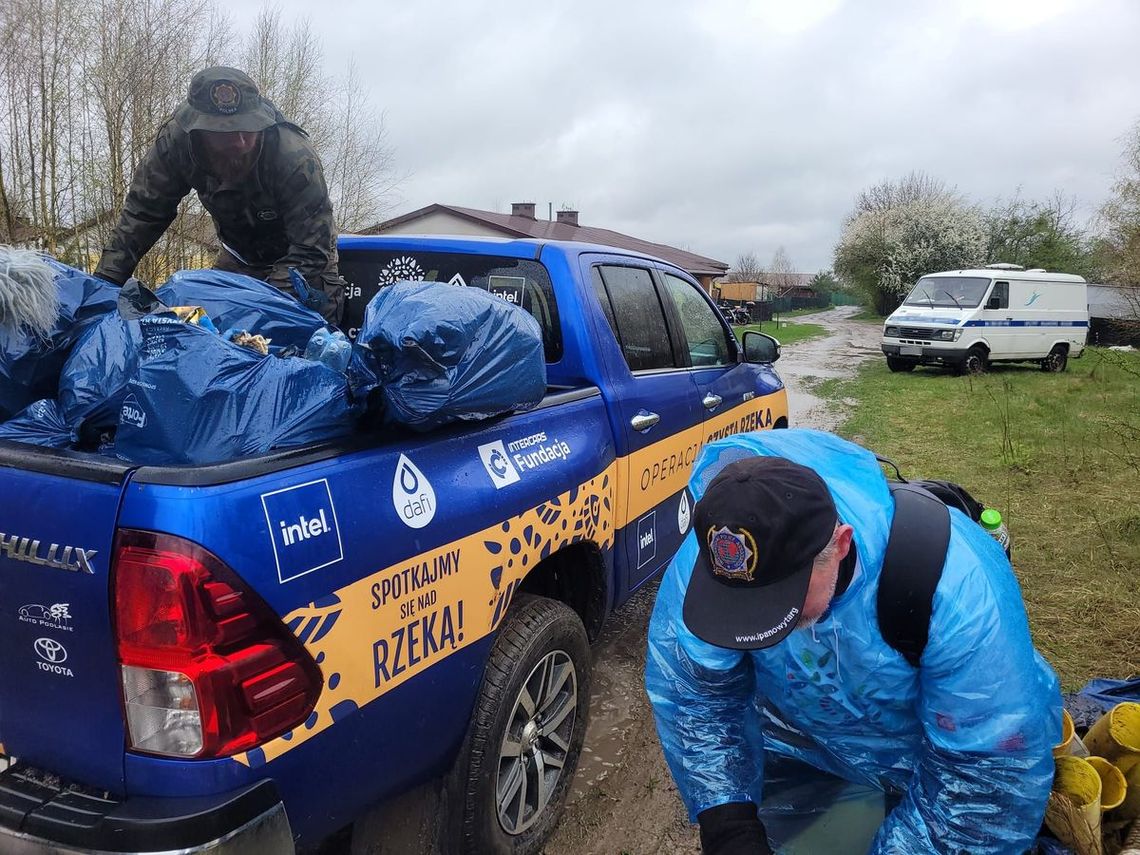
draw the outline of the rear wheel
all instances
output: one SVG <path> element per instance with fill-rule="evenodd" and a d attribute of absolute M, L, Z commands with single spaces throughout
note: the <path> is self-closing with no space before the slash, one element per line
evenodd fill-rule
<path fill-rule="evenodd" d="M 565 604 L 544 598 L 520 594 L 491 652 L 471 727 L 470 742 L 460 759 L 459 781 L 466 780 L 463 820 L 463 852 L 526 855 L 539 852 L 557 822 L 574 775 L 585 734 L 589 701 L 590 657 L 587 635 L 578 615 Z"/>
<path fill-rule="evenodd" d="M 967 352 L 959 368 L 959 373 L 977 375 L 984 373 L 987 367 L 987 355 L 984 349 L 977 347 L 972 347 Z"/>
<path fill-rule="evenodd" d="M 893 356 L 886 356 L 888 369 L 892 372 L 908 372 L 913 371 L 917 364 L 916 361 Z"/>
<path fill-rule="evenodd" d="M 1041 370 L 1054 373 L 1065 371 L 1067 366 L 1067 349 L 1060 345 L 1056 345 L 1048 355 L 1041 362 Z"/>

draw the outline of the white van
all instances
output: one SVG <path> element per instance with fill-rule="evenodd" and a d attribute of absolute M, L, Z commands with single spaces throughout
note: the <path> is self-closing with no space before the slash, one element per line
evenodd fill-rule
<path fill-rule="evenodd" d="M 1064 371 L 1069 357 L 1079 357 L 1085 347 L 1089 324 L 1086 283 L 1080 276 L 1031 270 L 1008 264 L 994 264 L 982 269 L 941 272 L 921 277 L 902 305 L 885 321 L 882 348 L 891 371 L 910 371 L 920 364 L 952 365 L 961 373 L 981 373 L 990 363 L 1036 361 L 1046 371 Z"/>

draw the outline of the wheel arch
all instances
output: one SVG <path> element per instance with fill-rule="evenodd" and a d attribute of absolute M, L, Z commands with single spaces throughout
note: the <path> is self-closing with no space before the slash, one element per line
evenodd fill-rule
<path fill-rule="evenodd" d="M 613 594 L 601 547 L 593 541 L 579 541 L 561 549 L 541 561 L 522 580 L 519 591 L 559 601 L 571 607 L 581 619 L 591 643 L 597 638 L 612 602 Z"/>

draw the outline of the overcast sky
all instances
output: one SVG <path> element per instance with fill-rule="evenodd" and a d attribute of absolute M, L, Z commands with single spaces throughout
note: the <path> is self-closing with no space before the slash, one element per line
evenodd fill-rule
<path fill-rule="evenodd" d="M 1136 0 L 961 0 L 933 3 L 910 0 L 818 0 L 677 2 L 613 0 L 416 2 L 342 2 L 323 4 L 317 13 L 311 0 L 280 0 L 285 17 L 305 17 L 322 38 L 330 72 L 339 73 L 351 56 L 382 110 L 400 171 L 408 174 L 393 216 L 436 202 L 503 211 L 515 200 L 578 209 L 581 221 L 732 262 L 750 250 L 764 262 L 783 244 L 799 271 L 829 268 L 843 220 L 862 187 L 918 169 L 939 177 L 980 203 L 1015 194 L 1042 199 L 1058 189 L 1078 199 L 1081 217 L 1091 217 L 1106 197 L 1120 162 L 1121 137 L 1140 116 L 1140 2 Z M 240 27 L 254 17 L 259 1 L 227 3 Z"/>

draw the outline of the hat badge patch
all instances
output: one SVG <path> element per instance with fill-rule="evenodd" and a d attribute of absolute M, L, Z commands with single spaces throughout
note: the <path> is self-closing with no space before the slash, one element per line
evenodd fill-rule
<path fill-rule="evenodd" d="M 241 105 L 241 92 L 235 84 L 229 81 L 218 81 L 210 89 L 211 102 L 220 113 L 229 115 L 237 112 Z"/>
<path fill-rule="evenodd" d="M 723 526 L 719 529 L 710 528 L 707 537 L 711 562 L 711 568 L 715 574 L 734 580 L 750 582 L 754 580 L 754 573 L 757 561 L 756 545 L 750 532 L 743 530 L 735 532 Z"/>

